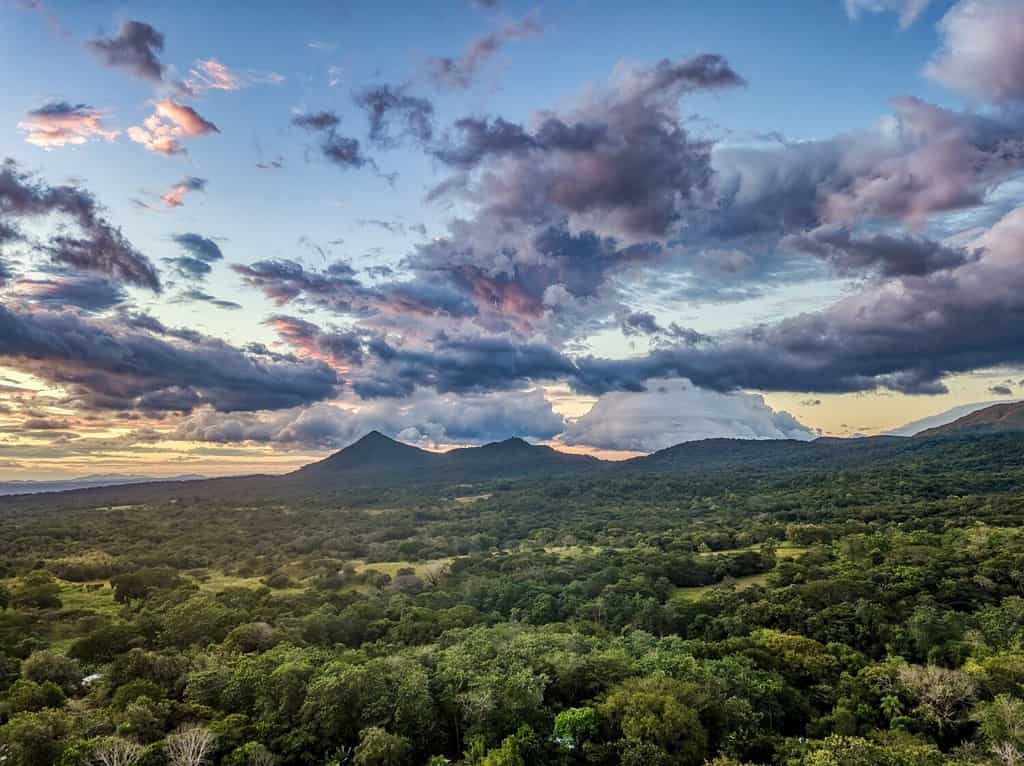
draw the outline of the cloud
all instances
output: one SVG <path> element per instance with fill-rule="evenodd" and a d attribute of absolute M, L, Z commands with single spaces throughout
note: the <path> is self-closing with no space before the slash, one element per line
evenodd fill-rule
<path fill-rule="evenodd" d="M 692 226 L 687 240 L 699 241 L 702 235 L 725 239 L 790 233 L 827 223 L 853 225 L 890 220 L 922 228 L 932 215 L 980 206 L 991 190 L 1024 168 L 1024 131 L 1015 117 L 1003 115 L 982 115 L 952 111 L 909 97 L 894 99 L 893 112 L 874 129 L 821 141 L 772 143 L 756 146 L 715 148 L 712 159 L 715 204 L 702 225 Z"/>
<path fill-rule="evenodd" d="M 11 288 L 11 292 L 15 297 L 49 309 L 59 309 L 72 306 L 88 312 L 102 312 L 122 303 L 127 297 L 122 287 L 102 275 L 58 273 L 52 276 L 33 279 L 25 278 L 17 280 Z"/>
<path fill-rule="evenodd" d="M 183 201 L 186 194 L 193 191 L 205 191 L 205 187 L 207 183 L 206 179 L 190 176 L 186 176 L 159 197 L 168 207 L 181 207 L 184 203 Z"/>
<path fill-rule="evenodd" d="M 168 155 L 178 154 L 186 151 L 180 142 L 181 139 L 198 137 L 220 132 L 216 125 L 202 117 L 191 107 L 176 102 L 170 99 L 153 101 L 154 113 L 144 121 L 143 125 L 129 127 L 126 132 L 131 140 L 144 146 L 147 150 Z"/>
<path fill-rule="evenodd" d="M 699 343 L 710 342 L 711 338 L 689 328 L 681 327 L 677 322 L 672 322 L 666 327 L 662 326 L 657 320 L 654 315 L 648 312 L 630 312 L 620 320 L 620 328 L 625 336 L 649 336 L 655 339 L 656 343 L 682 344 L 695 345 Z"/>
<path fill-rule="evenodd" d="M 394 146 L 401 137 L 407 136 L 423 143 L 429 142 L 433 136 L 434 107 L 430 101 L 424 98 L 408 95 L 403 87 L 396 87 L 386 84 L 382 84 L 364 88 L 355 97 L 355 103 L 366 112 L 369 123 L 369 139 L 380 147 Z"/>
<path fill-rule="evenodd" d="M 197 288 L 188 288 L 180 294 L 178 300 L 189 302 L 204 302 L 222 309 L 229 310 L 239 310 L 243 308 L 240 304 L 236 302 L 218 298 Z"/>
<path fill-rule="evenodd" d="M 610 393 L 601 397 L 585 415 L 569 423 L 560 439 L 564 444 L 602 449 L 651 452 L 683 442 L 714 438 L 757 439 L 787 439 L 810 440 L 816 435 L 787 412 L 772 410 L 760 395 L 744 393 L 722 393 L 695 388 L 684 380 L 660 380 L 651 382 L 649 390 L 639 393 Z"/>
<path fill-rule="evenodd" d="M 219 340 L 192 333 L 170 333 L 156 321 L 89 320 L 70 312 L 27 310 L 0 305 L 0 359 L 7 366 L 64 389 L 75 406 L 100 409 L 158 411 L 189 411 L 203 404 L 220 411 L 283 409 L 330 398 L 340 384 L 334 371 L 324 363 L 283 359 L 239 350 Z"/>
<path fill-rule="evenodd" d="M 369 343 L 369 351 L 379 360 L 372 376 L 354 381 L 353 390 L 361 397 L 367 399 L 410 396 L 418 387 L 431 388 L 440 393 L 472 393 L 527 388 L 538 381 L 563 379 L 574 374 L 574 365 L 568 358 L 546 345 L 515 342 L 498 336 L 474 336 L 454 337 L 440 336 L 434 339 L 429 349 L 396 348 L 381 340 Z"/>
<path fill-rule="evenodd" d="M 427 61 L 428 75 L 437 85 L 450 88 L 465 89 L 472 85 L 483 66 L 509 42 L 524 39 L 541 34 L 543 29 L 536 17 L 532 15 L 513 23 L 508 24 L 496 31 L 472 41 L 460 57 L 450 57 L 432 58 Z"/>
<path fill-rule="evenodd" d="M 105 114 L 85 104 L 74 105 L 61 101 L 52 101 L 35 110 L 29 112 L 24 120 L 18 123 L 17 128 L 26 133 L 26 142 L 47 150 L 68 145 L 80 145 L 96 138 L 112 141 L 119 135 L 119 131 L 106 128 L 103 122 Z"/>
<path fill-rule="evenodd" d="M 875 14 L 879 13 L 890 12 L 898 14 L 901 28 L 906 28 L 913 24 L 928 6 L 930 0 L 843 0 L 848 16 L 853 20 L 857 20 L 863 12 Z"/>
<path fill-rule="evenodd" d="M 342 136 L 336 132 L 336 128 L 340 123 L 340 119 L 334 112 L 322 111 L 314 113 L 298 115 L 292 118 L 292 124 L 312 132 L 323 134 L 319 147 L 321 154 L 333 163 L 345 169 L 369 166 L 376 167 L 373 160 L 363 155 L 359 139 Z"/>
<path fill-rule="evenodd" d="M 167 258 L 163 261 L 176 270 L 179 276 L 186 279 L 191 279 L 202 280 L 213 271 L 209 263 L 197 258 L 185 255 L 172 258 Z"/>
<path fill-rule="evenodd" d="M 1004 396 L 1008 397 L 1013 395 L 1013 390 L 1008 385 L 1002 384 L 998 384 L 989 387 L 988 391 L 994 395 Z"/>
<path fill-rule="evenodd" d="M 863 391 L 881 387 L 908 393 L 944 393 L 943 376 L 959 372 L 1024 362 L 1024 342 L 1020 329 L 1024 315 L 1024 280 L 1020 262 L 1024 237 L 1024 209 L 1019 207 L 970 244 L 979 257 L 954 268 L 919 276 L 905 276 L 883 281 L 842 299 L 823 311 L 797 315 L 775 323 L 728 336 L 710 344 L 657 350 L 641 358 L 618 360 L 587 358 L 577 359 L 576 390 L 598 394 L 613 390 L 640 391 L 651 378 L 686 377 L 699 386 L 725 392 L 740 388 L 777 391 L 836 392 Z"/>
<path fill-rule="evenodd" d="M 172 235 L 172 240 L 184 249 L 192 256 L 206 262 L 215 262 L 223 259 L 223 253 L 220 247 L 214 240 L 192 232 Z"/>
<path fill-rule="evenodd" d="M 187 88 L 195 94 L 201 94 L 209 90 L 236 91 L 254 84 L 280 84 L 286 81 L 284 76 L 275 72 L 258 73 L 254 72 L 239 72 L 231 69 L 216 59 L 196 60 L 185 81 Z"/>
<path fill-rule="evenodd" d="M 181 277 L 192 280 L 203 280 L 212 270 L 211 264 L 223 259 L 223 254 L 218 244 L 211 239 L 195 233 L 189 232 L 173 235 L 172 240 L 186 251 L 186 255 L 170 258 L 164 260 L 176 270 Z M 238 303 L 222 302 L 231 304 L 230 308 L 238 307 Z"/>
<path fill-rule="evenodd" d="M 324 331 L 317 324 L 292 316 L 278 314 L 269 318 L 265 323 L 277 332 L 283 342 L 307 357 L 322 359 L 336 368 L 349 369 L 363 364 L 365 356 L 362 339 L 358 333 L 341 331 Z"/>
<path fill-rule="evenodd" d="M 781 246 L 825 260 L 841 275 L 860 275 L 871 272 L 887 277 L 910 275 L 922 276 L 930 273 L 960 266 L 977 257 L 962 248 L 950 247 L 919 236 L 879 234 L 855 238 L 847 227 L 839 226 L 825 226 L 805 233 L 788 235 L 781 241 Z"/>
<path fill-rule="evenodd" d="M 507 222 L 557 221 L 568 217 L 573 226 L 630 238 L 665 237 L 689 207 L 708 202 L 711 188 L 710 143 L 691 140 L 679 119 L 678 104 L 686 93 L 738 86 L 744 82 L 719 55 L 703 55 L 677 61 L 663 60 L 652 67 L 621 69 L 614 86 L 565 114 L 539 113 L 534 131 L 512 123 L 469 118 L 456 122 L 457 138 L 450 135 L 434 156 L 462 171 L 480 169 L 474 183 L 465 184 L 463 193 L 478 204 L 480 215 L 498 217 Z"/>
<path fill-rule="evenodd" d="M 46 240 L 35 245 L 34 250 L 47 256 L 50 260 L 86 271 L 101 272 L 122 281 L 159 292 L 160 282 L 156 271 L 148 259 L 136 250 L 123 234 L 103 217 L 96 199 L 82 187 L 70 185 L 51 186 L 30 174 L 23 172 L 13 160 L 7 159 L 0 169 L 0 211 L 4 213 L 7 236 L 21 238 L 25 236 L 14 226 L 17 219 L 41 219 L 50 215 L 61 215 L 74 221 L 78 230 L 59 229 Z"/>
<path fill-rule="evenodd" d="M 291 260 L 259 261 L 250 265 L 232 265 L 232 269 L 242 276 L 246 283 L 261 290 L 265 296 L 280 306 L 296 301 L 309 303 L 340 314 L 354 313 L 364 316 L 375 315 L 385 311 L 397 311 L 424 316 L 441 314 L 460 317 L 473 315 L 476 310 L 472 303 L 451 286 L 430 280 L 379 283 L 370 287 L 360 282 L 351 266 L 344 262 L 336 262 L 323 271 L 313 271 Z"/>
<path fill-rule="evenodd" d="M 1024 101 L 1024 6 L 1018 0 L 959 0 L 939 22 L 939 30 L 943 37 L 942 49 L 927 66 L 925 71 L 928 76 L 972 98 L 999 104 L 1007 104 Z"/>
<path fill-rule="evenodd" d="M 350 444 L 372 430 L 378 430 L 408 442 L 434 447 L 484 443 L 517 436 L 541 440 L 551 438 L 562 431 L 564 423 L 539 390 L 525 392 L 456 396 L 419 392 L 398 404 L 384 401 L 361 404 L 358 409 L 325 403 L 278 413 L 244 413 L 226 414 L 205 410 L 197 411 L 176 429 L 175 438 L 220 443 L 266 443 L 285 448 L 339 449 Z"/>
<path fill-rule="evenodd" d="M 159 82 L 164 79 L 164 67 L 157 56 L 164 49 L 164 36 L 150 25 L 139 21 L 130 20 L 123 23 L 117 35 L 110 37 L 90 40 L 86 44 L 107 66 L 125 69 L 139 78 Z"/>

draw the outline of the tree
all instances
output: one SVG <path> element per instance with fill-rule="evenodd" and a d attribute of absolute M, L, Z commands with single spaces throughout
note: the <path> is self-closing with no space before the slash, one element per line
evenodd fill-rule
<path fill-rule="evenodd" d="M 1004 763 L 1018 763 L 1024 760 L 1024 701 L 1002 693 L 992 701 L 979 704 L 971 717 L 979 724 L 979 731 L 995 755 Z"/>
<path fill-rule="evenodd" d="M 9 689 L 7 695 L 7 706 L 9 714 L 28 711 L 37 711 L 46 708 L 58 708 L 64 705 L 66 698 L 62 689 L 51 681 L 47 681 L 41 684 L 25 679 L 19 679 Z"/>
<path fill-rule="evenodd" d="M 272 753 L 261 743 L 253 741 L 237 747 L 227 758 L 224 762 L 225 766 L 275 766 L 278 760 L 276 756 Z"/>
<path fill-rule="evenodd" d="M 216 738 L 208 729 L 200 726 L 187 726 L 179 729 L 167 737 L 165 746 L 170 766 L 202 766 L 207 763 L 208 756 L 211 755 Z"/>
<path fill-rule="evenodd" d="M 100 741 L 93 749 L 93 759 L 97 766 L 133 766 L 139 759 L 143 751 L 142 747 L 135 743 L 119 737 L 107 737 Z"/>
<path fill-rule="evenodd" d="M 555 718 L 553 735 L 560 748 L 569 751 L 574 751 L 580 748 L 584 742 L 596 736 L 598 729 L 598 717 L 596 711 L 588 706 L 581 708 L 569 708 L 558 713 Z"/>
<path fill-rule="evenodd" d="M 360 743 L 356 749 L 353 761 L 355 766 L 401 766 L 406 763 L 406 759 L 412 748 L 409 740 L 402 736 L 391 734 L 379 727 L 370 727 L 360 732 Z"/>
<path fill-rule="evenodd" d="M 12 717 L 4 726 L 0 727 L 0 745 L 6 745 L 9 751 L 8 761 L 4 761 L 4 766 L 49 766 L 57 761 L 63 748 L 63 742 L 70 734 L 70 722 L 66 714 L 62 711 L 47 709 L 42 711 L 20 713 Z"/>
<path fill-rule="evenodd" d="M 622 733 L 622 763 L 659 763 L 686 766 L 700 764 L 704 758 L 707 742 L 707 736 L 697 712 L 687 703 L 693 691 L 690 686 L 674 679 L 659 677 L 649 677 L 628 680 L 613 690 L 601 707 L 602 716 Z"/>
<path fill-rule="evenodd" d="M 67 694 L 72 694 L 79 689 L 82 679 L 82 672 L 78 662 L 64 656 L 47 651 L 36 651 L 22 662 L 22 676 L 26 679 L 41 684 L 48 682 L 52 682 L 58 686 Z"/>
<path fill-rule="evenodd" d="M 914 712 L 924 720 L 934 725 L 940 733 L 946 733 L 963 721 L 965 712 L 975 696 L 975 683 L 971 677 L 963 672 L 932 665 L 924 666 L 911 665 L 900 669 L 899 678 L 903 685 L 914 694 L 919 702 Z"/>

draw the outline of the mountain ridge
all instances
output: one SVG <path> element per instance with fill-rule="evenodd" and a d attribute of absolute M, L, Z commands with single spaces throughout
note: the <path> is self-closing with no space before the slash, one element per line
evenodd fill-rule
<path fill-rule="evenodd" d="M 992 405 L 946 425 L 909 437 L 888 435 L 843 439 L 824 437 L 809 441 L 714 438 L 680 443 L 650 454 L 621 461 L 607 461 L 593 456 L 562 452 L 515 437 L 475 447 L 456 448 L 437 453 L 393 439 L 375 430 L 327 457 L 284 475 L 246 475 L 187 481 L 160 479 L 146 482 L 45 491 L 94 502 L 149 502 L 174 498 L 218 497 L 238 501 L 250 498 L 339 498 L 351 493 L 400 490 L 420 486 L 437 491 L 446 487 L 508 480 L 589 478 L 594 476 L 619 477 L 660 475 L 682 477 L 745 475 L 769 478 L 798 470 L 831 471 L 867 466 L 877 461 L 897 459 L 916 450 L 940 449 L 958 439 L 1003 436 L 1013 440 L 1015 432 L 1024 435 L 1024 402 Z M 5 502 L 27 493 L 2 497 Z M 31 497 L 45 494 L 36 490 Z"/>
<path fill-rule="evenodd" d="M 947 424 L 927 429 L 917 434 L 912 438 L 923 438 L 967 432 L 991 432 L 1024 431 L 1024 401 L 995 404 L 969 413 Z"/>

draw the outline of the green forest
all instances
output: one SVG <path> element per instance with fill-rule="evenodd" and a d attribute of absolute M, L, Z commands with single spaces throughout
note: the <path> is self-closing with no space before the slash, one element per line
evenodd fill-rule
<path fill-rule="evenodd" d="M 189 496 L 188 488 L 140 503 L 95 505 L 73 495 L 0 500 L 0 763 L 4 766 L 441 766 L 614 766 L 740 766 L 893 766 L 1024 763 L 1024 436 L 1000 435 L 934 440 L 886 459 L 744 472 L 738 468 L 488 481 L 429 487 L 398 486 L 279 501 Z"/>

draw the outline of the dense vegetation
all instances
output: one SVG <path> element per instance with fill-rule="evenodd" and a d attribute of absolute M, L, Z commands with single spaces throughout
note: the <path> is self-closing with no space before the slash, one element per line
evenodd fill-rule
<path fill-rule="evenodd" d="M 732 458 L 700 462 L 700 470 L 609 474 L 358 493 L 288 502 L 171 497 L 128 505 L 92 505 L 72 496 L 3 501 L 0 511 L 0 762 L 7 766 L 114 764 L 128 766 L 399 765 L 525 766 L 535 764 L 906 766 L 921 764 L 1012 764 L 1024 762 L 1024 435 L 926 439 L 879 459 L 870 445 L 843 466 L 829 460 L 743 471 Z"/>

